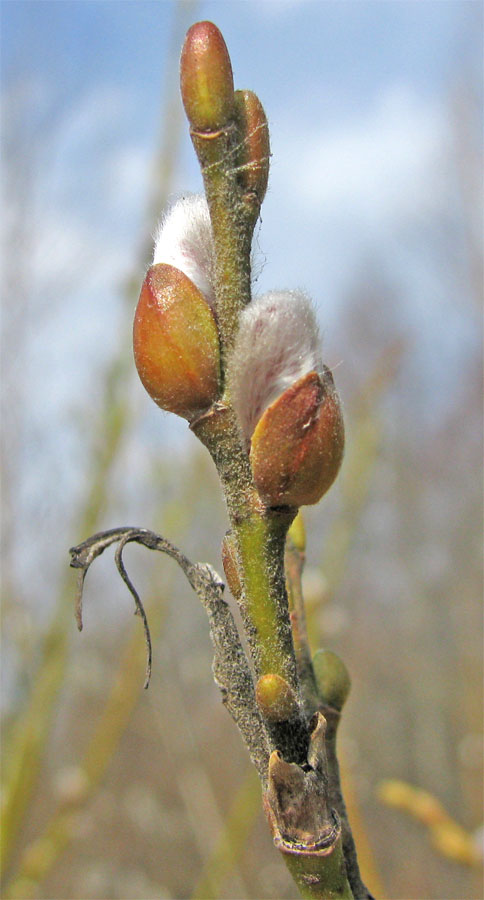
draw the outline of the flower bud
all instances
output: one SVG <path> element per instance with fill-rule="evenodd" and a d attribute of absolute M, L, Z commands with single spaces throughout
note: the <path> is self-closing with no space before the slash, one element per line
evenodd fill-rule
<path fill-rule="evenodd" d="M 319 694 L 324 703 L 340 712 L 350 692 L 351 682 L 347 668 L 338 655 L 329 650 L 318 650 L 313 657 L 312 663 Z"/>
<path fill-rule="evenodd" d="M 269 133 L 267 119 L 263 108 L 258 98 L 253 92 L 246 90 L 235 91 L 235 117 L 238 127 L 240 143 L 236 160 L 239 182 L 243 187 L 245 191 L 255 193 L 260 206 L 264 198 L 268 184 L 270 152 Z"/>
<path fill-rule="evenodd" d="M 322 377 L 316 372 L 310 372 L 291 386 L 268 407 L 259 420 L 252 436 L 250 456 L 254 480 L 262 500 L 269 506 L 297 506 L 316 503 L 330 487 L 336 476 L 342 460 L 344 444 L 344 429 L 340 405 L 331 374 L 325 366 Z"/>
<path fill-rule="evenodd" d="M 204 21 L 195 24 L 188 30 L 182 51 L 180 65 L 182 99 L 188 120 L 195 132 L 211 132 L 221 130 L 232 119 L 234 108 L 234 89 L 231 62 L 223 36 L 217 27 L 209 21 Z"/>
<path fill-rule="evenodd" d="M 144 281 L 135 315 L 133 337 L 135 361 L 141 381 L 153 400 L 162 408 L 190 419 L 197 413 L 209 407 L 219 394 L 219 360 L 220 354 L 218 332 L 213 312 L 200 291 L 184 273 L 170 265 L 160 263 L 150 267 Z"/>
<path fill-rule="evenodd" d="M 272 673 L 261 676 L 257 682 L 256 687 L 256 701 L 264 717 L 269 721 L 274 723 L 289 720 L 295 718 L 299 713 L 299 705 L 294 691 L 288 683 L 279 675 Z"/>

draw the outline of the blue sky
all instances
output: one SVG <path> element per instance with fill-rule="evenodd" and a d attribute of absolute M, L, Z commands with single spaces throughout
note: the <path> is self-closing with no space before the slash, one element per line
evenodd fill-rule
<path fill-rule="evenodd" d="M 388 186 L 380 166 L 386 154 L 398 153 L 398 160 L 386 159 L 387 178 L 408 174 L 438 140 L 443 103 L 468 54 L 474 36 L 478 48 L 481 11 L 479 2 L 424 2 L 363 2 L 298 2 L 294 0 L 225 0 L 198 4 L 194 18 L 211 18 L 223 29 L 233 60 L 236 85 L 256 89 L 265 105 L 272 128 L 273 178 L 262 221 L 268 221 L 271 253 L 277 251 L 277 230 L 272 240 L 276 207 L 281 221 L 321 200 L 321 230 L 328 215 L 329 232 L 334 228 L 333 210 L 345 196 L 341 182 L 351 175 L 346 194 L 354 193 L 357 208 L 371 200 L 357 195 L 375 188 L 385 194 Z M 77 120 L 81 148 L 68 147 L 65 154 L 65 188 L 75 164 L 88 168 L 94 180 L 103 166 L 103 153 L 95 160 L 93 142 L 97 128 L 114 169 L 125 161 L 122 190 L 138 192 L 140 208 L 144 202 L 142 168 L 152 152 L 159 128 L 160 96 L 166 75 L 166 55 L 175 14 L 172 2 L 43 2 L 10 2 L 2 4 L 2 84 L 24 77 L 63 120 L 66 127 Z M 186 139 L 177 177 L 176 189 L 198 189 L 201 183 L 189 143 Z M 380 141 L 380 157 L 370 178 L 364 167 L 376 142 Z M 126 202 L 124 213 L 127 232 L 133 213 Z M 374 221 L 381 197 L 377 194 L 373 211 L 364 212 Z M 294 165 L 292 153 L 302 155 L 301 166 Z M 398 191 L 398 184 L 385 202 L 390 204 Z M 410 147 L 401 147 L 406 128 Z M 361 148 L 368 154 L 359 166 Z M 83 190 L 82 208 L 90 198 Z M 280 260 L 288 257 L 285 246 Z M 334 260 L 334 247 L 327 256 Z"/>
<path fill-rule="evenodd" d="M 463 222 L 454 160 L 456 133 L 450 101 L 460 89 L 466 103 L 481 82 L 482 8 L 480 2 L 321 2 L 226 0 L 184 6 L 184 29 L 196 20 L 211 18 L 222 29 L 232 57 L 236 87 L 254 89 L 265 105 L 271 129 L 272 169 L 257 240 L 263 265 L 255 290 L 302 288 L 313 296 L 325 341 L 324 362 L 338 366 L 337 385 L 344 381 L 355 330 L 342 351 L 345 294 L 361 270 L 371 274 L 360 286 L 369 298 L 386 278 L 398 288 L 389 298 L 391 313 L 409 340 L 399 382 L 401 397 L 414 404 L 420 398 L 418 434 L 439 424 L 449 404 L 458 402 L 466 366 L 474 365 L 480 341 L 480 311 L 470 312 L 472 300 L 463 235 L 469 227 L 480 242 L 481 223 Z M 162 101 L 170 84 L 178 105 L 177 58 L 184 34 L 179 35 L 175 58 L 168 60 L 177 8 L 173 2 L 42 2 L 2 2 L 1 65 L 3 165 L 4 321 L 5 332 L 3 391 L 8 435 L 14 433 L 18 482 L 12 489 L 16 523 L 22 534 L 17 563 L 20 583 L 35 564 L 36 597 L 53 598 L 51 571 L 64 570 L 65 549 L 72 541 L 72 512 L 86 488 L 91 418 L 99 398 L 98 379 L 133 319 L 123 300 L 127 276 L 141 284 L 145 272 L 136 270 L 140 242 L 146 237 L 150 171 L 162 125 L 170 127 L 170 115 Z M 130 396 L 137 418 L 115 472 L 127 500 L 134 495 L 151 460 L 194 447 L 184 421 L 160 413 L 139 384 L 133 368 Z M 201 190 L 201 179 L 187 129 L 183 132 L 171 193 Z M 377 314 L 373 326 L 375 353 L 383 352 L 388 335 Z M 398 425 L 401 407 L 389 411 Z"/>
<path fill-rule="evenodd" d="M 453 152 L 448 103 L 457 83 L 478 83 L 482 24 L 482 4 L 470 1 L 414 2 L 223 0 L 185 5 L 185 26 L 198 19 L 211 18 L 222 29 L 232 57 L 236 86 L 256 90 L 269 116 L 273 154 L 271 176 L 258 236 L 263 266 L 256 289 L 303 288 L 314 297 L 332 364 L 340 358 L 332 336 L 342 296 L 365 261 L 371 258 L 407 290 L 408 300 L 401 317 L 414 338 L 414 352 L 427 364 L 431 391 L 454 384 L 454 371 L 466 356 L 466 342 L 476 340 L 476 332 L 455 301 L 457 287 L 436 262 L 430 246 L 439 227 L 452 229 L 454 177 L 450 171 Z M 163 89 L 176 79 L 177 63 L 167 61 L 177 8 L 173 2 L 42 2 L 3 2 L 1 60 L 4 131 L 21 141 L 20 168 L 31 186 L 29 198 L 21 197 L 29 224 L 29 289 L 47 311 L 31 334 L 27 365 L 32 369 L 33 416 L 45 415 L 46 396 L 58 415 L 69 407 L 78 387 L 115 347 L 125 310 L 120 307 L 120 289 L 136 258 L 148 202 L 150 164 L 159 139 Z M 186 130 L 174 174 L 173 193 L 201 190 L 201 178 Z M 19 193 L 7 190 L 6 208 L 19 214 Z"/>
<path fill-rule="evenodd" d="M 459 52 L 466 30 L 478 21 L 480 4 L 471 0 L 392 2 L 385 0 L 349 2 L 307 2 L 268 0 L 224 0 L 197 4 L 194 18 L 211 18 L 223 30 L 242 84 L 249 79 L 267 85 L 274 96 L 278 82 L 303 103 L 297 84 L 328 78 L 326 99 L 337 96 L 339 109 L 349 107 L 377 89 L 382 80 L 404 78 L 420 89 L 423 85 L 432 91 L 441 89 Z M 119 79 L 144 91 L 150 82 L 155 91 L 159 86 L 164 54 L 174 12 L 172 2 L 74 2 L 53 2 L 2 2 L 2 69 L 26 68 L 56 82 L 60 76 L 67 91 L 95 86 L 100 80 Z M 289 87 L 294 75 L 294 91 Z"/>

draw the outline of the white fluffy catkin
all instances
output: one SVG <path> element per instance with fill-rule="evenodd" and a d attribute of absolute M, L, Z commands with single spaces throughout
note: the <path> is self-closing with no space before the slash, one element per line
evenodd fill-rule
<path fill-rule="evenodd" d="M 319 333 L 314 310 L 311 301 L 304 293 L 296 291 L 271 291 L 253 300 L 242 312 L 235 347 L 229 363 L 228 375 L 233 403 L 243 435 L 249 441 L 260 417 L 266 408 L 292 384 L 309 372 L 322 370 Z"/>
<path fill-rule="evenodd" d="M 204 295 L 208 303 L 213 308 L 215 301 L 213 285 L 214 251 L 211 225 L 208 207 L 205 197 L 201 195 L 188 195 L 181 198 L 167 211 L 159 225 L 155 237 L 153 264 L 164 263 L 176 267 L 189 277 Z"/>

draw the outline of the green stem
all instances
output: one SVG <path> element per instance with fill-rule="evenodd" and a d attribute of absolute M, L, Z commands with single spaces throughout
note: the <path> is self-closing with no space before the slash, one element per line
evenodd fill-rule
<path fill-rule="evenodd" d="M 285 566 L 291 624 L 296 660 L 306 715 L 309 720 L 319 705 L 319 700 L 313 668 L 307 631 L 305 610 L 302 589 L 302 573 L 305 559 L 304 555 L 293 543 L 290 538 L 287 539 L 285 553 Z"/>
<path fill-rule="evenodd" d="M 298 690 L 297 675 L 289 620 L 284 574 L 284 550 L 286 533 L 295 511 L 273 512 L 262 505 L 254 488 L 250 465 L 226 391 L 221 404 L 192 428 L 211 452 L 223 484 L 238 551 L 239 574 L 244 588 L 241 606 L 256 675 L 275 673 L 286 679 L 294 689 Z M 254 220 L 248 217 L 236 176 L 234 152 L 239 135 L 233 123 L 220 131 L 208 134 L 191 133 L 192 140 L 200 162 L 211 217 L 216 259 L 215 281 L 217 318 L 220 335 L 223 369 L 231 352 L 237 332 L 240 311 L 251 299 L 250 270 L 250 249 Z"/>
<path fill-rule="evenodd" d="M 303 900 L 354 900 L 354 896 L 351 890 L 346 874 L 341 838 L 339 838 L 326 856 L 320 853 L 309 855 L 283 853 L 284 860 L 298 888 Z"/>
<path fill-rule="evenodd" d="M 270 510 L 262 505 L 253 484 L 248 455 L 242 446 L 233 410 L 220 404 L 190 426 L 212 455 L 222 482 L 237 547 L 239 575 L 243 590 L 240 606 L 256 675 L 272 673 L 280 675 L 298 692 L 298 681 L 290 626 L 284 575 L 284 550 L 286 534 L 295 513 L 293 509 Z"/>
<path fill-rule="evenodd" d="M 236 169 L 233 164 L 234 148 L 237 136 L 236 127 L 232 125 L 218 132 L 205 134 L 191 132 L 192 140 L 200 162 L 211 219 L 215 250 L 216 264 L 214 276 L 216 295 L 216 309 L 221 343 L 222 365 L 223 370 L 234 344 L 237 332 L 240 311 L 251 299 L 250 251 L 253 228 L 253 224 L 248 220 L 236 178 Z"/>
<path fill-rule="evenodd" d="M 328 765 L 328 799 L 332 807 L 337 810 L 341 823 L 342 831 L 341 840 L 348 876 L 354 896 L 360 900 L 371 900 L 371 895 L 361 879 L 357 857 L 356 849 L 341 788 L 340 772 L 336 749 L 337 732 L 340 716 L 335 710 L 324 708 L 324 714 L 327 722 L 326 743 L 326 749 Z"/>
<path fill-rule="evenodd" d="M 255 512 L 238 523 L 234 521 L 234 531 L 238 545 L 240 574 L 242 578 L 245 612 L 254 630 L 253 643 L 256 649 L 254 664 L 257 676 L 273 673 L 280 675 L 297 691 L 298 687 L 284 579 L 283 553 L 286 534 L 292 517 L 290 513 L 279 515 L 267 511 Z"/>

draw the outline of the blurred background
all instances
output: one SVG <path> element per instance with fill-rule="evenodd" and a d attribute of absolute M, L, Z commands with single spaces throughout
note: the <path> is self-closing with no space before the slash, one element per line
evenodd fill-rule
<path fill-rule="evenodd" d="M 79 636 L 73 619 L 74 578 L 67 549 L 96 530 L 125 524 L 149 527 L 167 536 L 194 560 L 208 561 L 221 572 L 220 543 L 227 523 L 211 461 L 180 419 L 160 413 L 136 378 L 129 345 L 133 310 L 149 258 L 153 229 L 162 209 L 182 192 L 202 189 L 178 93 L 178 58 L 185 31 L 196 19 L 211 19 L 222 29 L 232 57 L 236 87 L 256 90 L 270 118 L 273 158 L 269 188 L 256 236 L 255 291 L 301 287 L 314 297 L 324 337 L 324 360 L 333 368 L 347 416 L 347 451 L 341 477 L 320 506 L 306 510 L 308 544 L 305 582 L 312 647 L 329 646 L 345 659 L 354 683 L 342 723 L 340 745 L 347 799 L 365 879 L 379 898 L 450 900 L 481 898 L 482 796 L 481 312 L 482 296 L 482 5 L 478 2 L 311 2 L 256 0 L 221 2 L 3 2 L 1 60 L 3 162 L 2 538 L 3 898 L 159 900 L 163 898 L 294 898 L 296 892 L 272 844 L 260 807 L 260 792 L 244 747 L 211 679 L 211 649 L 204 611 L 172 561 L 137 547 L 127 548 L 125 562 L 145 602 L 155 642 L 151 688 L 145 692 L 143 630 L 108 552 L 96 563 L 86 579 L 84 630 Z"/>

